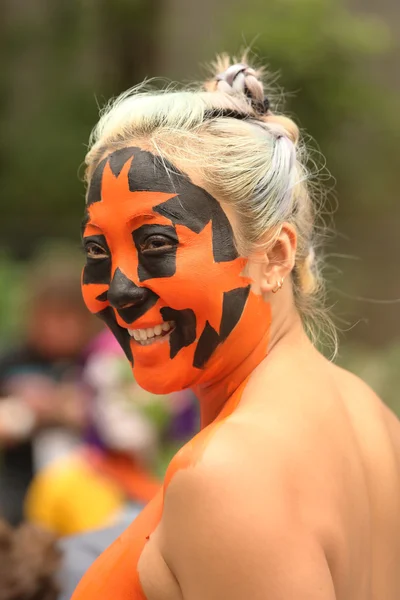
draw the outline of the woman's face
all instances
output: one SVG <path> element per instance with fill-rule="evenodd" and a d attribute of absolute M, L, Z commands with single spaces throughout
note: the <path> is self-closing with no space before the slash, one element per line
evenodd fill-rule
<path fill-rule="evenodd" d="M 267 333 L 270 325 L 269 308 L 262 299 L 251 291 L 249 279 L 243 275 L 246 260 L 238 256 L 234 244 L 231 225 L 219 202 L 172 165 L 137 147 L 128 147 L 109 154 L 100 162 L 91 179 L 83 228 L 83 242 L 87 257 L 82 279 L 83 296 L 89 310 L 102 318 L 113 332 L 132 364 L 135 377 L 141 386 L 155 393 L 165 393 L 190 387 L 240 363 Z"/>

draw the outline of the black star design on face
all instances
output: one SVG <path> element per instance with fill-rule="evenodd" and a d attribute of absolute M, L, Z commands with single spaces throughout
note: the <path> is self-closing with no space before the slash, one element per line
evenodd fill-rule
<path fill-rule="evenodd" d="M 241 317 L 245 307 L 250 290 L 250 286 L 237 288 L 224 293 L 222 317 L 219 334 L 207 321 L 204 329 L 199 339 L 194 356 L 193 366 L 200 369 L 204 367 L 218 346 L 226 340 L 234 328 L 238 323 Z"/>
<path fill-rule="evenodd" d="M 111 169 L 107 177 L 127 177 L 121 174 L 127 161 L 131 161 L 127 178 L 127 187 L 130 192 L 146 191 L 173 195 L 170 199 L 153 206 L 153 212 L 168 220 L 171 224 L 146 224 L 133 231 L 132 240 L 138 256 L 138 281 L 142 282 L 156 278 L 173 278 L 177 269 L 177 249 L 179 242 L 176 226 L 184 226 L 197 235 L 205 235 L 205 227 L 211 222 L 211 236 L 207 233 L 214 264 L 210 268 L 222 263 L 233 263 L 238 257 L 229 220 L 218 202 L 203 189 L 193 184 L 186 175 L 178 171 L 174 166 L 143 150 L 133 147 L 116 151 L 103 159 L 96 168 L 89 186 L 87 214 L 84 223 L 84 229 L 90 218 L 91 207 L 97 203 L 103 201 L 103 177 L 107 163 Z M 146 287 L 136 285 L 117 268 L 111 281 L 111 258 L 105 236 L 99 235 L 83 238 L 96 242 L 106 249 L 110 259 L 88 261 L 84 271 L 83 285 L 104 284 L 109 286 L 108 290 L 96 295 L 96 300 L 112 304 L 97 313 L 108 325 L 115 335 L 131 361 L 130 335 L 116 323 L 114 309 L 126 323 L 132 323 L 150 309 L 157 301 L 159 296 Z M 228 290 L 229 277 L 224 266 L 221 276 L 225 283 L 221 287 L 222 308 L 219 332 L 207 321 L 195 350 L 193 366 L 199 369 L 203 368 L 214 351 L 229 335 L 239 321 L 245 306 L 249 292 L 249 285 Z M 175 357 L 180 349 L 195 342 L 196 336 L 196 315 L 190 307 L 180 311 L 169 308 L 160 309 L 164 321 L 175 321 L 178 327 L 170 336 L 171 359 Z"/>

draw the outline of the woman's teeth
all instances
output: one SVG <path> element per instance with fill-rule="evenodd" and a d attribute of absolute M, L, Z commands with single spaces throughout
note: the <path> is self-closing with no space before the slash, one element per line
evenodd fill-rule
<path fill-rule="evenodd" d="M 148 345 L 157 341 L 165 337 L 175 326 L 175 322 L 170 321 L 157 325 L 153 328 L 137 329 L 128 329 L 129 335 L 142 345 Z"/>

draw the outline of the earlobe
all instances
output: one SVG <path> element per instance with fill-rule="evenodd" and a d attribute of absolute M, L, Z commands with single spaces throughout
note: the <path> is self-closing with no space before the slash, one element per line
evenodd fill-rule
<path fill-rule="evenodd" d="M 284 281 L 292 271 L 295 261 L 297 241 L 297 237 L 295 229 L 289 223 L 284 223 L 281 228 L 280 232 L 273 244 L 265 253 L 260 262 L 261 268 L 259 276 L 260 293 L 267 294 L 271 293 L 275 294 L 282 288 Z"/>
<path fill-rule="evenodd" d="M 268 294 L 270 293 L 275 294 L 282 288 L 285 277 L 280 277 L 280 278 L 271 274 L 268 276 L 261 279 L 260 289 L 263 294 Z"/>
<path fill-rule="evenodd" d="M 251 289 L 253 293 L 259 296 L 264 294 L 266 291 L 264 286 L 268 285 L 266 273 L 267 269 L 267 264 L 268 259 L 265 253 L 257 253 L 257 255 L 253 255 L 248 261 L 246 265 L 245 274 L 251 281 Z"/>
<path fill-rule="evenodd" d="M 258 271 L 258 275 L 257 279 L 261 294 L 263 295 L 277 292 L 281 289 L 286 273 L 281 260 L 277 258 L 275 251 L 272 249 L 264 253 L 257 259 Z M 276 242 L 273 247 L 276 249 Z"/>

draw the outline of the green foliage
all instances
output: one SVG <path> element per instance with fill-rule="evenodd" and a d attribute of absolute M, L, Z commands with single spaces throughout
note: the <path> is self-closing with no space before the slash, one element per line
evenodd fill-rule
<path fill-rule="evenodd" d="M 129 83 L 125 82 L 125 71 L 131 68 L 130 56 L 136 56 L 136 63 L 141 63 L 146 71 L 146 53 L 139 52 L 138 43 L 148 31 L 145 23 L 151 19 L 150 9 L 153 1 L 102 0 L 97 3 L 82 3 L 78 0 L 58 3 L 41 3 L 35 0 L 33 10 L 16 12 L 8 25 L 0 48 L 6 58 L 5 67 L 0 74 L 3 110 L 0 122 L 0 137 L 8 142 L 3 146 L 0 169 L 0 181 L 3 199 L 0 205 L 0 238 L 2 243 L 25 256 L 30 254 L 42 236 L 68 236 L 79 241 L 79 224 L 83 210 L 84 188 L 81 180 L 83 159 L 89 134 L 98 117 L 98 104 L 103 105 L 106 98 L 121 91 L 123 87 L 133 84 L 142 76 L 132 68 Z"/>
<path fill-rule="evenodd" d="M 7 347 L 8 343 L 13 343 L 14 339 L 18 335 L 22 325 L 21 313 L 22 305 L 23 281 L 26 270 L 26 265 L 10 259 L 5 253 L 0 253 L 0 279 L 1 283 L 0 306 L 0 352 Z"/>
<path fill-rule="evenodd" d="M 357 375 L 372 387 L 375 391 L 396 414 L 400 417 L 400 398 L 399 394 L 400 384 L 400 345 L 398 342 L 377 350 L 372 350 L 368 347 L 354 344 L 350 344 L 344 345 L 340 352 L 339 363 L 346 368 Z"/>
<path fill-rule="evenodd" d="M 372 58 L 383 54 L 389 50 L 391 42 L 387 28 L 377 18 L 351 15 L 340 0 L 270 0 L 265 11 L 265 0 L 251 0 L 245 14 L 235 14 L 231 34 L 239 29 L 244 32 L 247 40 L 256 39 L 255 48 L 260 56 L 267 59 L 272 72 L 280 75 L 279 82 L 290 95 L 287 99 L 288 108 L 296 108 L 296 113 L 318 139 L 330 138 L 337 124 L 349 116 L 353 117 L 375 106 L 376 94 L 374 88 L 370 87 L 363 65 Z M 261 21 L 253 16 L 262 13 L 265 18 Z"/>
<path fill-rule="evenodd" d="M 397 110 L 398 97 L 386 82 L 377 87 L 371 74 L 379 68 L 379 60 L 389 55 L 395 45 L 387 26 L 376 17 L 350 13 L 342 0 L 268 0 L 248 0 L 245 9 L 232 10 L 225 31 L 226 46 L 232 51 L 237 50 L 239 32 L 263 62 L 267 62 L 270 70 L 285 91 L 285 111 L 295 114 L 296 121 L 317 141 L 319 147 L 327 158 L 330 170 L 339 176 L 340 193 L 349 198 L 357 189 L 357 196 L 352 198 L 352 204 L 376 204 L 375 191 L 384 181 L 388 189 L 388 174 L 395 172 L 396 129 L 399 133 Z"/>

